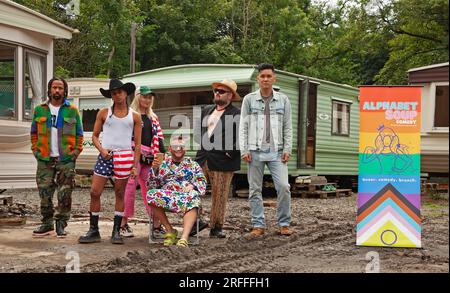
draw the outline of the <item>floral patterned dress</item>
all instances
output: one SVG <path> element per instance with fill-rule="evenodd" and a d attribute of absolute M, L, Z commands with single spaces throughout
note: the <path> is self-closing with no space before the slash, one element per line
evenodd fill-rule
<path fill-rule="evenodd" d="M 174 163 L 171 157 L 163 162 L 156 175 L 151 167 L 146 185 L 148 190 L 146 199 L 149 205 L 163 208 L 172 212 L 183 214 L 194 208 L 200 208 L 200 196 L 205 194 L 206 188 L 206 179 L 200 166 L 189 157 L 185 157 L 178 165 Z M 190 184 L 194 185 L 194 189 L 189 192 L 183 192 L 182 189 Z"/>

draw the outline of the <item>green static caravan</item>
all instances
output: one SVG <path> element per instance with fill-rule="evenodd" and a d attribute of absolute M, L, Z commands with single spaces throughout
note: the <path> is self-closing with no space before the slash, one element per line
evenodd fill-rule
<path fill-rule="evenodd" d="M 290 176 L 307 175 L 321 175 L 338 176 L 347 175 L 356 176 L 358 171 L 359 117 L 359 89 L 350 86 L 277 70 L 277 76 L 276 87 L 290 98 L 292 106 L 293 141 L 293 155 L 288 163 Z M 201 107 L 212 103 L 213 95 L 211 87 L 211 83 L 227 78 L 237 82 L 239 94 L 243 97 L 248 93 L 258 89 L 257 68 L 253 65 L 193 64 L 161 68 L 127 75 L 123 78 L 123 82 L 133 82 L 138 87 L 143 85 L 150 86 L 157 95 L 154 107 L 155 113 L 159 116 L 167 144 L 169 136 L 175 131 L 179 131 L 180 123 L 169 123 L 178 114 L 187 116 L 190 121 Z M 239 174 L 245 174 L 247 167 L 243 161 Z M 185 130 L 192 134 L 192 124 Z M 186 155 L 195 156 L 195 152 L 191 151 Z M 240 108 L 240 101 L 234 105 Z"/>

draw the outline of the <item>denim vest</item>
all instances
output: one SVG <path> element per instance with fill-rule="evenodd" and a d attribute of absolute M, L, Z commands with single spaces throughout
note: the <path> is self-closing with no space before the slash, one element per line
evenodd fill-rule
<path fill-rule="evenodd" d="M 259 89 L 245 96 L 242 103 L 239 132 L 239 140 L 241 155 L 245 155 L 252 151 L 260 151 L 262 146 L 265 123 L 265 116 L 264 114 L 265 104 Z M 273 98 L 269 104 L 270 108 L 270 118 L 271 132 L 273 139 L 275 150 L 290 154 L 292 149 L 292 130 L 291 107 L 290 102 L 288 97 L 282 93 L 273 91 Z"/>

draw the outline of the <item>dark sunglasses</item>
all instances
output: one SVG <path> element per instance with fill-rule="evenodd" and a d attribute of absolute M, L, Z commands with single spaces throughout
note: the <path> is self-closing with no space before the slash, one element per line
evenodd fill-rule
<path fill-rule="evenodd" d="M 219 94 L 221 95 L 227 93 L 228 93 L 230 92 L 222 89 L 213 89 L 213 93 L 215 94 Z"/>

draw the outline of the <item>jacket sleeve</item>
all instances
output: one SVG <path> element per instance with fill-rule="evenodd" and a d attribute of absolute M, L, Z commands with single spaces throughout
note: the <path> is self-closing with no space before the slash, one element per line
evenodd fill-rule
<path fill-rule="evenodd" d="M 147 189 L 148 190 L 161 188 L 164 184 L 169 170 L 168 166 L 167 161 L 164 161 L 157 172 L 155 172 L 153 168 L 150 168 L 149 171 L 147 180 L 145 184 Z"/>
<path fill-rule="evenodd" d="M 34 111 L 33 117 L 31 125 L 30 135 L 31 141 L 31 149 L 34 155 L 35 155 L 35 152 L 37 152 L 37 138 L 38 140 L 37 133 L 36 115 L 36 111 Z"/>
<path fill-rule="evenodd" d="M 249 99 L 245 96 L 242 104 L 240 117 L 239 128 L 239 148 L 241 152 L 241 156 L 243 156 L 249 153 L 248 146 L 248 140 L 249 118 Z"/>
<path fill-rule="evenodd" d="M 193 174 L 194 172 L 193 180 L 192 184 L 193 184 L 195 189 L 201 194 L 199 195 L 204 195 L 206 191 L 207 181 L 202 169 L 198 163 L 194 161 L 192 161 L 193 167 Z"/>
<path fill-rule="evenodd" d="M 283 120 L 283 153 L 286 153 L 291 154 L 292 150 L 292 114 L 290 101 L 288 97 L 286 95 L 285 100 L 285 114 Z"/>
<path fill-rule="evenodd" d="M 79 156 L 83 149 L 83 144 L 84 138 L 83 131 L 83 127 L 79 111 L 80 110 L 76 109 L 76 142 L 74 154 L 76 158 Z"/>
<path fill-rule="evenodd" d="M 161 153 L 166 153 L 166 151 L 167 151 L 165 146 L 164 143 L 164 138 L 159 138 L 159 148 Z"/>
<path fill-rule="evenodd" d="M 160 124 L 159 119 L 155 114 L 155 120 L 157 132 L 157 134 L 159 142 L 159 150 L 161 153 L 165 153 L 166 151 L 164 144 L 164 137 Z"/>

